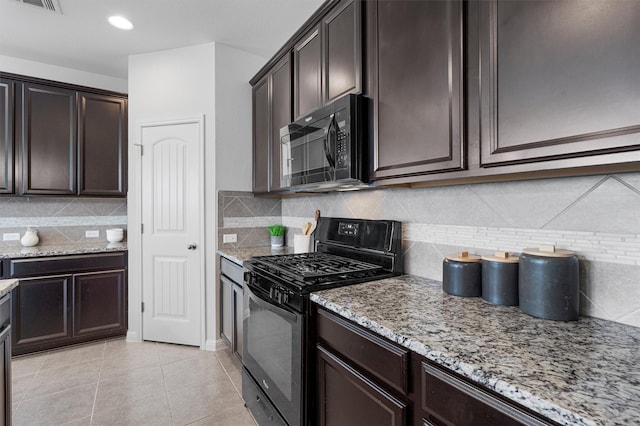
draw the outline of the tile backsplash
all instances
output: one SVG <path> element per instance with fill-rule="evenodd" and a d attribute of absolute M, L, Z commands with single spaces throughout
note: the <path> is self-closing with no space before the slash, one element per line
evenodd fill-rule
<path fill-rule="evenodd" d="M 333 193 L 277 199 L 253 197 L 250 193 L 219 193 L 220 248 L 223 232 L 238 232 L 238 243 L 226 247 L 269 245 L 267 226 L 279 222 L 288 227 L 289 245 L 303 223 L 312 220 L 315 209 L 320 209 L 323 216 L 397 220 L 403 222 L 403 241 L 406 273 L 438 280 L 442 280 L 442 260 L 445 255 L 465 250 L 483 255 L 499 251 L 521 252 L 524 248 L 549 245 L 574 251 L 580 260 L 581 294 L 581 310 L 583 314 L 615 321 L 640 327 L 640 173 L 620 174 L 422 188 L 395 188 Z"/>
<path fill-rule="evenodd" d="M 229 248 L 257 247 L 270 245 L 270 237 L 267 227 L 276 224 L 282 224 L 281 200 L 274 198 L 255 198 L 251 192 L 227 191 L 218 191 L 218 249 Z M 223 243 L 224 234 L 236 234 L 237 241 L 233 243 Z"/>
<path fill-rule="evenodd" d="M 127 204 L 125 199 L 104 199 L 52 198 L 28 197 L 9 197 L 0 199 L 0 248 L 20 246 L 20 241 L 3 241 L 2 235 L 9 233 L 18 233 L 22 236 L 28 227 L 35 227 L 38 231 L 38 235 L 40 239 L 39 245 L 59 245 L 72 244 L 96 241 L 106 241 L 106 229 L 117 227 L 126 229 L 127 223 Z M 85 238 L 85 231 L 99 231 L 99 238 Z"/>

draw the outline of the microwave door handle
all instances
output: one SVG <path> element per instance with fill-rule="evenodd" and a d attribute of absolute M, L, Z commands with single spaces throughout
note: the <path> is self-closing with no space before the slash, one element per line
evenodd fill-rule
<path fill-rule="evenodd" d="M 324 149 L 325 155 L 329 164 L 331 168 L 335 169 L 335 157 L 334 153 L 337 142 L 337 137 L 335 116 L 331 120 L 328 127 L 327 135 L 324 141 Z"/>

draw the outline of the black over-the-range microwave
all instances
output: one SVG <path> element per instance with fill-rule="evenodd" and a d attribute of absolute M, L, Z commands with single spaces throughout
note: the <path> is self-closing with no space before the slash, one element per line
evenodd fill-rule
<path fill-rule="evenodd" d="M 303 117 L 280 129 L 281 157 L 281 188 L 299 192 L 325 191 L 356 188 L 364 185 L 368 182 L 367 129 L 366 125 L 367 107 L 365 97 L 351 94 L 343 97 L 326 106 Z"/>

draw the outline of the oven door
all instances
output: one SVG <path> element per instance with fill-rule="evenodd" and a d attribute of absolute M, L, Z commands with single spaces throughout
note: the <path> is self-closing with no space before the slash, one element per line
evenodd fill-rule
<path fill-rule="evenodd" d="M 302 390 L 303 326 L 304 315 L 272 300 L 261 289 L 246 285 L 244 295 L 244 309 L 243 364 L 261 389 L 267 396 L 289 425 L 297 425 L 302 423 L 301 414 L 303 401 Z"/>

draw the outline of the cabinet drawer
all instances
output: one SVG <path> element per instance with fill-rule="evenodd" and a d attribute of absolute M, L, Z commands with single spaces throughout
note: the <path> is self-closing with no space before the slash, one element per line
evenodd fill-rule
<path fill-rule="evenodd" d="M 104 253 L 93 255 L 81 255 L 31 258 L 11 259 L 9 263 L 9 277 L 31 277 L 45 274 L 49 275 L 65 273 L 69 273 L 88 272 L 97 270 L 114 269 L 122 269 L 126 268 L 126 252 L 117 252 L 115 253 Z"/>
<path fill-rule="evenodd" d="M 417 403 L 417 409 L 425 424 L 453 424 L 462 426 L 523 425 L 535 426 L 548 424 L 505 402 L 485 391 L 462 380 L 424 361 L 420 361 L 420 378 L 416 377 L 420 384 L 420 399 Z"/>
<path fill-rule="evenodd" d="M 351 362 L 355 366 L 369 375 L 404 395 L 408 389 L 408 370 L 409 350 L 399 347 L 325 310 L 319 308 L 317 318 L 317 333 L 318 339 L 325 346 L 329 347 Z"/>
<path fill-rule="evenodd" d="M 220 260 L 221 268 L 221 273 L 225 275 L 229 278 L 236 283 L 241 285 L 244 281 L 243 273 L 245 269 L 241 266 L 221 256 Z"/>

